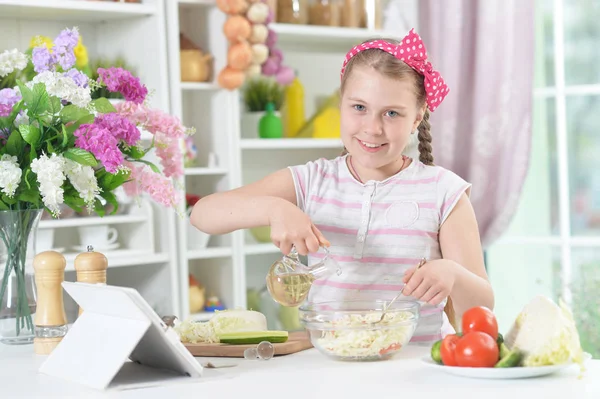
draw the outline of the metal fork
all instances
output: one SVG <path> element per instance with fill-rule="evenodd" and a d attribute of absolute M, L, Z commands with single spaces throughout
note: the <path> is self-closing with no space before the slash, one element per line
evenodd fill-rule
<path fill-rule="evenodd" d="M 406 285 L 405 283 L 404 285 L 400 290 L 396 296 L 385 306 L 380 318 L 378 321 L 372 323 L 372 324 L 376 324 L 381 322 L 384 318 L 385 314 L 389 308 L 402 294 L 403 290 Z M 426 258 L 422 258 L 417 266 L 415 270 L 415 272 L 426 263 Z"/>

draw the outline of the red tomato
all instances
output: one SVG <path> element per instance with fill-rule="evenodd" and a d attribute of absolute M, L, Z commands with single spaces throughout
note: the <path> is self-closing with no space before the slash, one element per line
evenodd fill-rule
<path fill-rule="evenodd" d="M 459 335 L 451 334 L 444 337 L 440 346 L 440 354 L 443 364 L 447 366 L 457 366 L 457 363 L 455 359 L 455 352 L 456 342 L 460 339 Z"/>
<path fill-rule="evenodd" d="M 498 325 L 497 320 L 493 312 L 489 308 L 481 306 L 471 308 L 464 313 L 462 317 L 462 329 L 463 335 L 473 331 L 478 331 L 486 333 L 491 336 L 495 341 L 498 337 Z"/>
<path fill-rule="evenodd" d="M 499 348 L 494 338 L 486 333 L 478 331 L 471 331 L 463 336 L 456 342 L 454 355 L 457 365 L 461 367 L 492 367 L 497 363 L 499 356 Z"/>

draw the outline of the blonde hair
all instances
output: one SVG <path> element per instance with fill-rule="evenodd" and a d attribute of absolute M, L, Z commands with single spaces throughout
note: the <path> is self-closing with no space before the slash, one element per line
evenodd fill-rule
<path fill-rule="evenodd" d="M 347 81 L 353 70 L 356 66 L 363 66 L 370 67 L 387 77 L 400 80 L 409 79 L 413 82 L 413 86 L 417 101 L 417 106 L 422 107 L 426 101 L 426 93 L 424 85 L 424 77 L 404 62 L 384 50 L 376 49 L 366 49 L 355 54 L 348 62 L 341 80 L 340 92 L 343 93 Z M 419 161 L 426 165 L 434 165 L 434 160 L 432 152 L 432 137 L 430 131 L 429 114 L 427 107 L 418 128 L 418 141 Z M 456 314 L 450 297 L 448 297 L 444 310 L 452 326 L 457 330 L 457 325 Z M 389 43 L 398 45 L 398 41 L 391 39 L 382 39 Z M 343 156 L 348 152 L 344 147 Z"/>

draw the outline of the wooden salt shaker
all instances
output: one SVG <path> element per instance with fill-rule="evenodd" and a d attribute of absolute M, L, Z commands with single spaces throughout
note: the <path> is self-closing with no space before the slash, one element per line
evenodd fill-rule
<path fill-rule="evenodd" d="M 33 261 L 37 298 L 37 305 L 35 319 L 36 335 L 34 339 L 34 350 L 36 354 L 47 355 L 57 346 L 67 332 L 67 320 L 64 306 L 63 295 L 63 289 L 61 284 L 64 280 L 64 273 L 66 265 L 66 259 L 61 253 L 54 251 L 45 251 L 36 255 Z"/>
<path fill-rule="evenodd" d="M 108 262 L 106 257 L 104 254 L 94 251 L 92 245 L 87 245 L 87 252 L 81 253 L 74 259 L 74 266 L 76 270 L 77 277 L 77 282 L 81 282 L 95 284 L 99 283 L 106 284 L 106 271 L 108 267 Z M 79 315 L 82 315 L 83 309 L 79 306 Z"/>

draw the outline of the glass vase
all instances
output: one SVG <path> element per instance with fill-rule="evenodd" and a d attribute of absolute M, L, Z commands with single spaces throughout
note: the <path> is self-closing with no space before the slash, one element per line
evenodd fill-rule
<path fill-rule="evenodd" d="M 34 317 L 36 310 L 36 290 L 34 277 L 33 260 L 35 253 L 35 243 L 36 233 L 43 209 L 27 209 L 25 210 L 10 210 L 0 211 L 0 342 L 13 345 L 33 343 L 35 335 Z"/>

